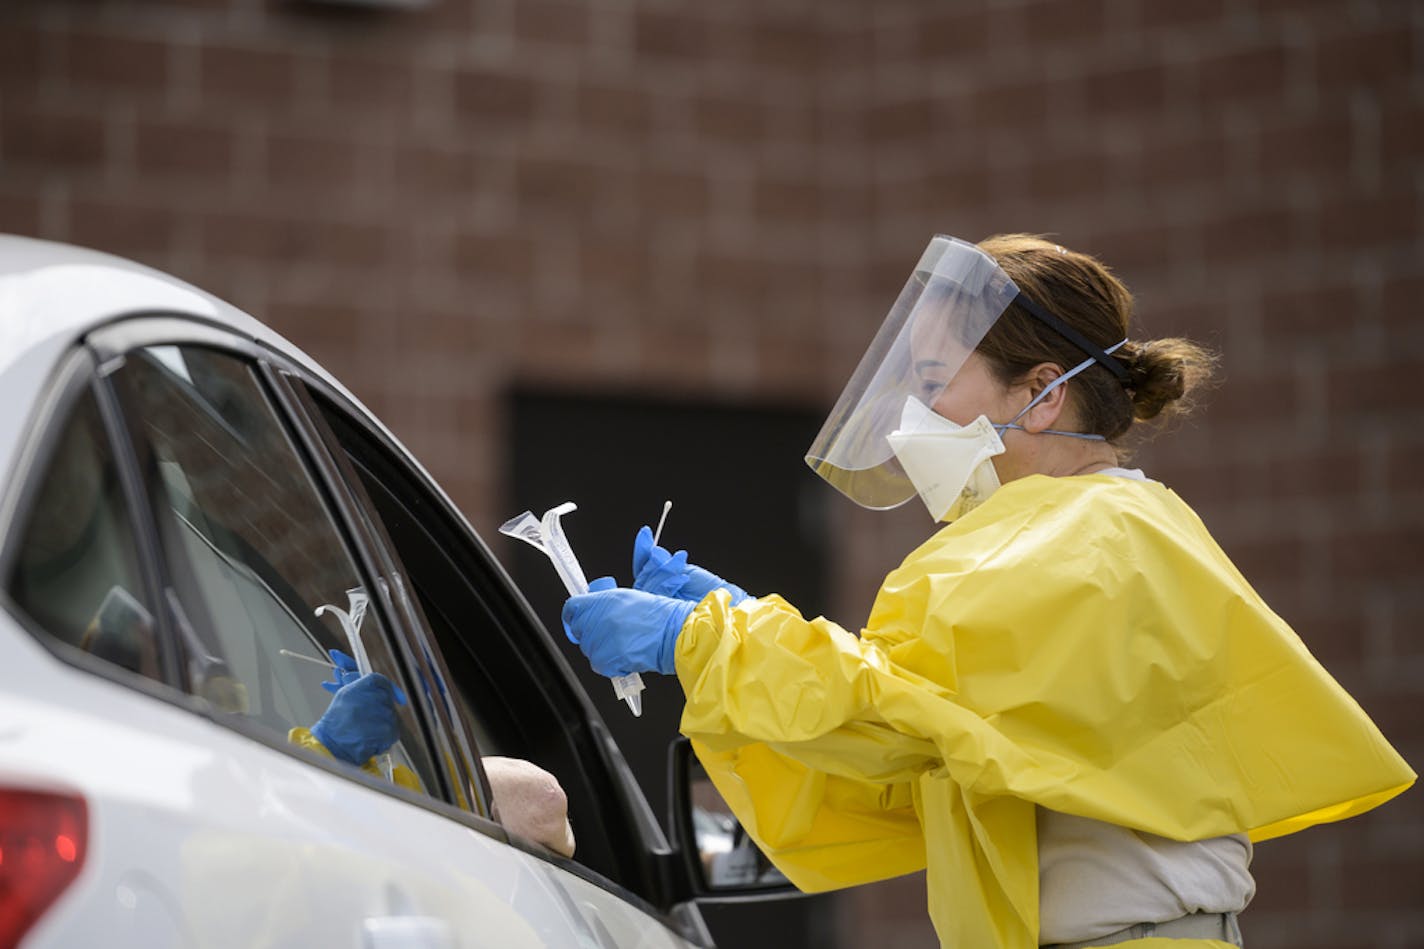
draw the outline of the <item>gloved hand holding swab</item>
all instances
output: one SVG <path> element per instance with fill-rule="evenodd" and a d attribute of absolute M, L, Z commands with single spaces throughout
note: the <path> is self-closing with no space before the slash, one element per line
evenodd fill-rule
<path fill-rule="evenodd" d="M 524 512 L 501 525 L 499 532 L 524 541 L 544 553 L 550 560 L 570 595 L 580 595 L 589 592 L 588 584 L 581 567 L 562 530 L 559 519 L 562 515 L 578 509 L 573 502 L 565 502 L 545 512 L 542 519 L 536 519 L 530 511 Z M 635 716 L 641 716 L 641 693 L 644 687 L 640 675 L 635 672 L 628 675 L 611 677 L 615 694 L 627 704 Z"/>

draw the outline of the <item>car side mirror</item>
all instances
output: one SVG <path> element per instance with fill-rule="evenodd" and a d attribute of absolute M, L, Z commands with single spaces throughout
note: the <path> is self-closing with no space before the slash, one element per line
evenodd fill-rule
<path fill-rule="evenodd" d="M 671 744 L 669 760 L 671 816 L 669 837 L 680 855 L 695 898 L 706 900 L 749 900 L 782 898 L 801 894 L 757 847 L 742 827 L 711 781 L 686 738 L 679 738 Z"/>

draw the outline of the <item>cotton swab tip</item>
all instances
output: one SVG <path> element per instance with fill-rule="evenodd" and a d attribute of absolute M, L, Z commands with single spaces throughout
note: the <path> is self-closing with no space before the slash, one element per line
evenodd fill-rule
<path fill-rule="evenodd" d="M 672 500 L 666 500 L 663 506 L 661 515 L 654 533 L 653 543 L 656 547 L 667 516 L 672 506 Z"/>

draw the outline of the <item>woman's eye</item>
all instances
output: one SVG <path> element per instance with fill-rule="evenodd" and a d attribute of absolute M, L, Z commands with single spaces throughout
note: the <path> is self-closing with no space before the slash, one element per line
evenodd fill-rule
<path fill-rule="evenodd" d="M 923 380 L 921 383 L 921 393 L 925 400 L 931 400 L 943 390 L 944 386 L 942 383 L 931 380 Z"/>

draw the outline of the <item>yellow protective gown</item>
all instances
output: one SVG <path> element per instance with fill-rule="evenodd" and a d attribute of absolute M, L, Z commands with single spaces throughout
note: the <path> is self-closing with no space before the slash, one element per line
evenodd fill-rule
<path fill-rule="evenodd" d="M 334 757 L 324 744 L 311 733 L 310 729 L 304 726 L 298 726 L 289 730 L 288 741 L 301 747 L 314 751 L 327 757 Z M 398 785 L 412 791 L 423 792 L 424 790 L 418 777 L 406 766 L 397 764 L 392 770 L 391 780 Z M 373 755 L 361 766 L 361 770 L 376 777 L 384 777 Z"/>
<path fill-rule="evenodd" d="M 1403 791 L 1416 777 L 1356 704 L 1247 584 L 1185 503 L 1160 484 L 1099 475 L 1067 478 L 1029 477 L 1006 484 L 977 509 L 942 529 L 887 577 L 860 638 L 821 618 L 809 622 L 775 595 L 733 606 L 721 591 L 703 599 L 684 626 L 676 648 L 677 671 L 687 697 L 681 725 L 715 784 L 757 843 L 798 888 L 818 892 L 927 869 L 930 914 L 943 945 L 964 949 L 1027 949 L 1038 945 L 1038 874 L 1034 808 L 1039 806 L 1185 841 L 1246 832 L 1257 841 L 1360 813 Z"/>

